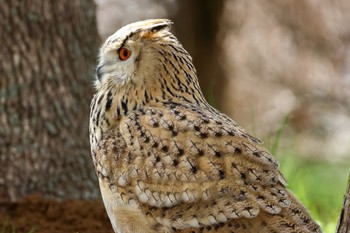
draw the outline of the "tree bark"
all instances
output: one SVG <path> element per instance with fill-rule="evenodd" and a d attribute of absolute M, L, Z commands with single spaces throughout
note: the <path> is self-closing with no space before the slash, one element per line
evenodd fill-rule
<path fill-rule="evenodd" d="M 341 212 L 336 231 L 336 233 L 349 233 L 350 231 L 350 176 L 349 174 L 348 182 L 346 190 L 344 197 L 343 207 Z"/>
<path fill-rule="evenodd" d="M 15 200 L 29 194 L 36 193 L 41 193 L 48 197 L 65 198 L 85 198 L 96 197 L 99 194 L 90 156 L 88 137 L 89 102 L 92 96 L 91 84 L 97 52 L 97 33 L 95 15 L 95 5 L 93 1 L 73 0 L 47 1 L 41 0 L 35 1 L 5 0 L 0 3 L 0 38 L 1 44 L 0 81 L 0 200 Z"/>
<path fill-rule="evenodd" d="M 180 42 L 182 42 L 185 48 L 192 56 L 197 69 L 199 81 L 203 92 L 210 104 L 220 109 L 223 98 L 223 88 L 226 82 L 225 73 L 221 64 L 223 58 L 222 45 L 223 35 L 219 36 L 221 15 L 224 7 L 224 0 L 190 0 L 179 0 L 177 3 L 177 13 L 175 16 L 175 22 L 174 27 Z"/>

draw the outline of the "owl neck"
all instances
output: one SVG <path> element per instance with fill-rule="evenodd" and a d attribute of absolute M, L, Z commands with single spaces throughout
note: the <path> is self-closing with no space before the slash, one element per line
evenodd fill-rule
<path fill-rule="evenodd" d="M 156 106 L 163 107 L 164 103 L 173 102 L 186 104 L 194 104 L 203 108 L 210 107 L 208 103 L 205 100 L 199 88 L 199 84 L 197 87 L 183 85 L 179 83 L 176 85 L 183 86 L 182 88 L 174 88 L 175 83 L 172 85 L 170 81 L 161 81 L 162 85 L 156 83 L 143 85 L 133 83 L 127 84 L 120 89 L 110 84 L 107 88 L 102 88 L 95 94 L 91 103 L 90 124 L 90 140 L 92 147 L 98 144 L 105 132 L 109 130 L 113 125 L 119 124 L 120 120 L 131 112 L 136 110 L 144 106 Z"/>
<path fill-rule="evenodd" d="M 133 83 L 127 84 L 121 88 L 118 88 L 111 85 L 104 89 L 99 90 L 95 95 L 91 105 L 91 114 L 95 114 L 96 121 L 97 125 L 101 124 L 101 121 L 107 121 L 107 125 L 119 118 L 124 116 L 140 107 L 147 105 L 152 105 L 161 104 L 167 102 L 190 103 L 198 105 L 205 108 L 208 104 L 204 98 L 200 89 L 197 81 L 186 81 L 192 85 L 185 83 L 186 79 L 191 80 L 197 77 L 191 77 L 189 73 L 187 78 L 179 75 L 170 79 L 162 77 L 157 81 L 152 83 L 145 83 L 141 84 Z"/>
<path fill-rule="evenodd" d="M 129 111 L 133 111 L 140 107 L 148 105 L 161 104 L 167 102 L 192 103 L 203 107 L 207 105 L 207 103 L 203 96 L 198 84 L 195 86 L 181 85 L 180 76 L 179 78 L 173 83 L 164 79 L 157 84 L 139 85 L 134 83 L 131 85 L 126 85 L 122 88 L 115 88 L 111 87 L 103 91 L 101 90 L 95 94 L 91 111 L 100 111 L 100 116 L 108 114 L 112 114 L 114 119 L 127 115 Z"/>

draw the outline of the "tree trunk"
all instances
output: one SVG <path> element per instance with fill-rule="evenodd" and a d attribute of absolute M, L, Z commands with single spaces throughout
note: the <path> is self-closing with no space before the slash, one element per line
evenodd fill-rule
<path fill-rule="evenodd" d="M 225 73 L 221 64 L 223 58 L 222 45 L 223 35 L 218 36 L 220 27 L 220 21 L 224 6 L 224 0 L 179 0 L 177 3 L 177 13 L 175 16 L 175 22 L 174 27 L 178 35 L 179 42 L 182 42 L 185 48 L 192 55 L 197 71 L 200 84 L 206 98 L 212 105 L 220 109 L 223 96 L 223 87 L 225 87 Z"/>
<path fill-rule="evenodd" d="M 84 198 L 97 197 L 98 193 L 97 184 L 92 166 L 88 141 L 88 129 L 89 105 L 92 95 L 91 84 L 97 52 L 97 33 L 95 15 L 95 5 L 93 1 L 73 0 L 47 1 L 3 0 L 0 5 L 0 39 L 1 43 L 0 82 L 0 200 L 15 200 L 29 194 L 36 193 L 41 193 L 48 197 L 69 198 Z"/>
<path fill-rule="evenodd" d="M 336 228 L 336 233 L 349 233 L 350 231 L 350 176 L 349 174 L 348 182 L 346 190 L 344 197 L 344 200 L 342 209 L 338 223 L 337 230 Z"/>

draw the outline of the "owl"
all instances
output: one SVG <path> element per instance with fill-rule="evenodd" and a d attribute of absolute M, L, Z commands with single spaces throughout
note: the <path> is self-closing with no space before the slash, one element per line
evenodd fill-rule
<path fill-rule="evenodd" d="M 90 124 L 90 140 L 92 157 L 98 178 L 103 201 L 114 231 L 120 233 L 165 233 L 186 232 L 191 233 L 214 232 L 226 233 L 231 232 L 281 232 L 285 233 L 300 232 L 321 232 L 320 228 L 311 217 L 309 213 L 286 187 L 286 182 L 278 168 L 278 162 L 262 145 L 260 140 L 250 135 L 233 120 L 208 104 L 203 95 L 198 82 L 195 68 L 190 55 L 170 31 L 171 21 L 164 19 L 153 19 L 134 23 L 124 26 L 106 40 L 100 50 L 95 86 L 96 92 L 91 103 Z"/>

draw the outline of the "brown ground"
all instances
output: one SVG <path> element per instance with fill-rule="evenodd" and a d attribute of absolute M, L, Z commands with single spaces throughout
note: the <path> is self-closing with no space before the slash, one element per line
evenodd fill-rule
<path fill-rule="evenodd" d="M 0 233 L 60 233 L 65 232 L 70 233 L 113 233 L 109 220 L 107 216 L 102 202 L 96 201 L 70 200 L 63 201 L 47 200 L 42 198 L 41 196 L 36 195 L 34 196 L 30 196 L 20 201 L 13 203 L 0 203 Z"/>

